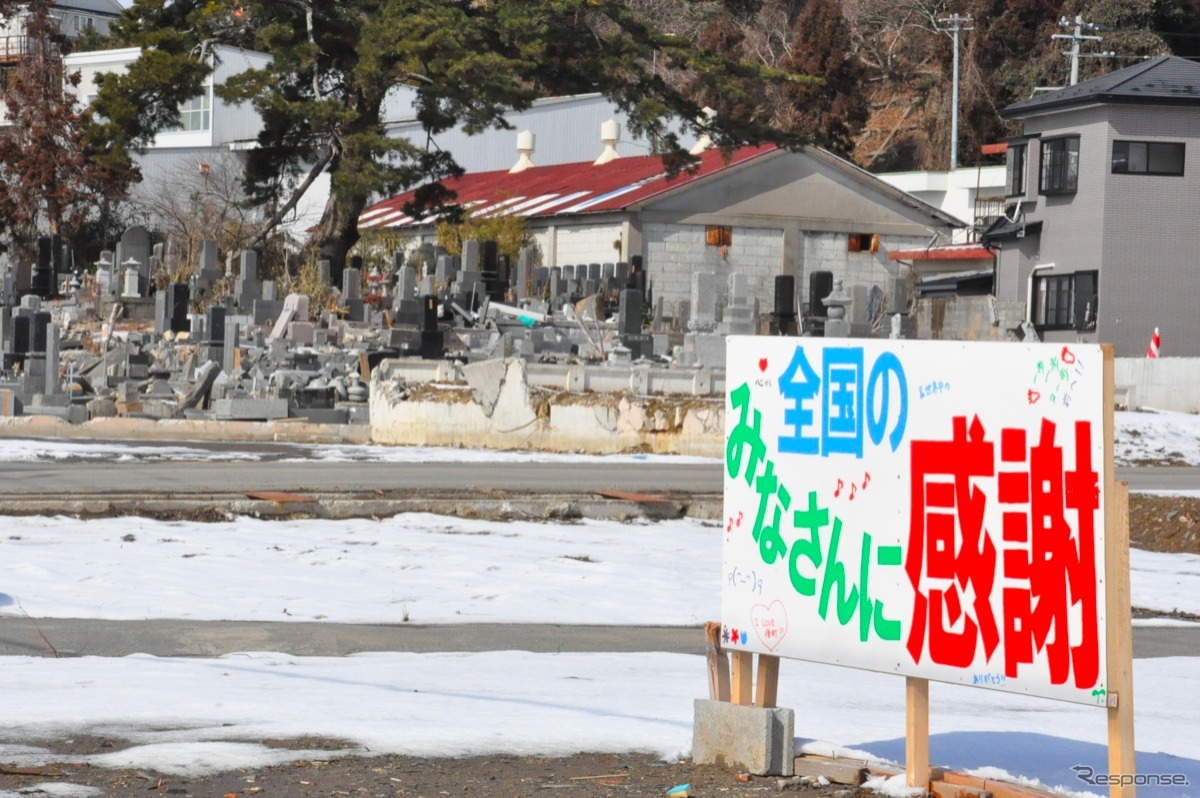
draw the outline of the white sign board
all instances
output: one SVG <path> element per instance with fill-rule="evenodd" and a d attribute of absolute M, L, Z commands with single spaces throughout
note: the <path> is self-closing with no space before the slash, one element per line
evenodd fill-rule
<path fill-rule="evenodd" d="M 722 611 L 723 647 L 1106 706 L 1106 664 L 1103 506 L 1103 352 L 1095 345 L 933 342 L 738 336 L 728 338 Z"/>

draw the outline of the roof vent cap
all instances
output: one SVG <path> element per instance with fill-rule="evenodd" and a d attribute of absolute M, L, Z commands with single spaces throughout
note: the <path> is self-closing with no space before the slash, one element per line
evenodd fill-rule
<path fill-rule="evenodd" d="M 615 120 L 610 119 L 601 124 L 601 140 L 604 145 L 604 149 L 601 155 L 594 161 L 594 165 L 603 165 L 619 158 L 619 154 L 616 149 L 616 145 L 620 139 L 620 126 Z"/>
<path fill-rule="evenodd" d="M 517 138 L 517 149 L 519 156 L 517 163 L 509 170 L 509 173 L 517 173 L 526 170 L 534 165 L 530 157 L 535 149 L 535 136 L 530 130 L 525 130 L 518 133 Z"/>

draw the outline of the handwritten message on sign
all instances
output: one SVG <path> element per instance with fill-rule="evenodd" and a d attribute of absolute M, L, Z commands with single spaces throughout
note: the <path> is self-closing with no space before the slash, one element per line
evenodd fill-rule
<path fill-rule="evenodd" d="M 1036 695 L 1101 706 L 1106 704 L 1102 467 L 1104 461 L 1102 352 L 1099 346 L 743 337 L 728 338 L 722 610 L 723 639 L 726 647 Z"/>

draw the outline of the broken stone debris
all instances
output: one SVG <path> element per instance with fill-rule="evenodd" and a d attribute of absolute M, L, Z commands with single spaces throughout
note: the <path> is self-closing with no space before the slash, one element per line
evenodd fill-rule
<path fill-rule="evenodd" d="M 225 271 L 219 270 L 216 242 L 204 241 L 189 281 L 171 282 L 163 266 L 163 245 L 152 245 L 144 227 L 128 229 L 114 252 L 103 252 L 90 279 L 60 279 L 68 254 L 55 238 L 39 242 L 37 262 L 30 267 L 13 266 L 0 273 L 0 415 L 43 414 L 77 422 L 104 415 L 260 421 L 299 418 L 318 423 L 367 423 L 371 369 L 387 359 L 452 360 L 479 402 L 494 404 L 505 370 L 487 362 L 516 357 L 538 363 L 602 364 L 629 369 L 639 363 L 688 369 L 708 375 L 724 367 L 725 335 L 752 333 L 795 330 L 794 280 L 777 279 L 773 314 L 762 316 L 745 274 L 692 273 L 691 298 L 669 309 L 654 296 L 641 257 L 626 262 L 536 266 L 536 251 L 524 249 L 512 265 L 493 242 L 465 241 L 459 257 L 436 248 L 431 260 L 408 262 L 398 253 L 387 278 L 376 267 L 365 277 L 357 257 L 343 273 L 343 291 L 327 290 L 336 300 L 315 308 L 307 295 L 293 293 L 277 300 L 275 283 L 260 279 L 258 253 L 249 250 L 227 257 Z M 321 262 L 318 272 L 328 287 L 329 263 Z"/>

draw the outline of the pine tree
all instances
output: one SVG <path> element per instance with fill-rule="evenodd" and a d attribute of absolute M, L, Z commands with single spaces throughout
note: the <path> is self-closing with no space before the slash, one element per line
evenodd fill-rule
<path fill-rule="evenodd" d="M 601 92 L 627 112 L 634 134 L 653 133 L 670 168 L 685 168 L 688 156 L 665 122 L 675 116 L 694 126 L 702 108 L 695 95 L 664 79 L 662 68 L 694 74 L 698 89 L 735 96 L 767 82 L 787 83 L 791 76 L 723 58 L 681 37 L 663 33 L 634 14 L 625 0 L 344 0 L 336 3 L 299 0 L 137 0 L 115 27 L 115 45 L 152 47 L 124 74 L 105 79 L 95 108 L 110 120 L 109 135 L 125 149 L 143 145 L 177 113 L 174 108 L 197 91 L 205 73 L 205 43 L 222 42 L 266 52 L 275 59 L 269 68 L 245 72 L 216 91 L 227 99 L 251 102 L 264 120 L 257 147 L 248 152 L 248 187 L 256 200 L 273 203 L 281 215 L 292 207 L 280 190 L 285 177 L 303 185 L 324 170 L 331 174 L 332 192 L 313 239 L 337 271 L 357 237 L 357 216 L 373 197 L 457 175 L 460 170 L 452 155 L 386 135 L 379 110 L 389 88 L 403 83 L 416 91 L 416 117 L 430 135 L 463 125 L 468 132 L 505 126 L 504 113 L 524 109 L 541 96 Z M 801 138 L 771 128 L 764 113 L 720 117 L 712 134 L 717 145 L 727 148 L 748 142 L 802 143 Z M 420 197 L 428 206 L 451 200 L 435 184 Z"/>

